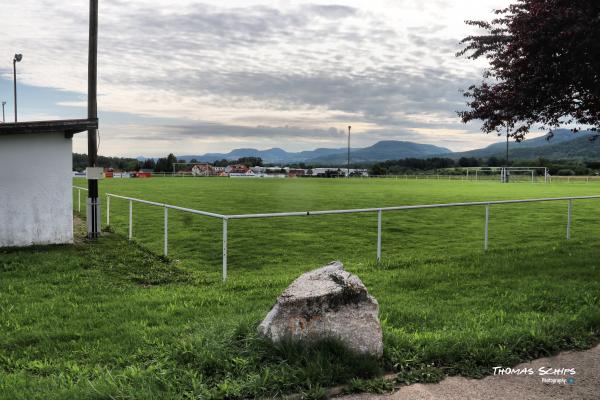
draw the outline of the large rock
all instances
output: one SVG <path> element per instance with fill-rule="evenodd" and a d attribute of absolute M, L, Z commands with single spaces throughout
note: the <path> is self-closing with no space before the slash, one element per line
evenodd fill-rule
<path fill-rule="evenodd" d="M 328 265 L 304 274 L 295 280 L 279 297 L 276 304 L 258 327 L 260 333 L 275 342 L 283 340 L 311 340 L 335 337 L 339 339 L 351 349 L 359 353 L 368 354 L 380 357 L 383 352 L 382 333 L 378 317 L 378 301 L 368 293 L 366 288 L 359 278 L 344 270 L 343 265 L 339 262 L 333 262 Z"/>

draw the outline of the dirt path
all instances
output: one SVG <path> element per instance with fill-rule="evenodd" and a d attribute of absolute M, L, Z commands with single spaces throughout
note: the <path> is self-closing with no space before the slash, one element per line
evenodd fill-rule
<path fill-rule="evenodd" d="M 515 369 L 532 368 L 533 374 L 529 375 L 492 375 L 479 380 L 459 377 L 450 377 L 437 384 L 416 384 L 404 387 L 389 395 L 353 395 L 340 398 L 346 400 L 462 400 L 466 399 L 489 400 L 509 400 L 524 399 L 528 400 L 545 399 L 569 399 L 578 400 L 589 399 L 600 400 L 600 345 L 589 350 L 580 352 L 565 352 L 553 357 L 538 359 L 531 362 L 518 365 Z M 568 368 L 574 368 L 576 373 L 563 375 L 539 375 L 539 368 L 551 369 Z M 565 379 L 559 383 L 542 382 L 546 378 L 555 379 Z M 567 382 L 570 377 L 572 381 Z"/>

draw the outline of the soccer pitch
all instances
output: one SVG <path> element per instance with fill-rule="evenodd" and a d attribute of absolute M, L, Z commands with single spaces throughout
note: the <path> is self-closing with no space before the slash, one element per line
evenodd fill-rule
<path fill-rule="evenodd" d="M 150 179 L 103 180 L 100 191 L 147 200 L 222 214 L 243 214 L 385 207 L 407 205 L 594 195 L 600 194 L 600 184 L 502 184 L 491 182 L 384 179 L 299 179 L 154 178 Z M 283 268 L 287 271 L 301 271 L 336 259 L 348 264 L 373 262 L 376 257 L 377 213 L 242 220 L 231 220 L 228 225 L 230 278 L 235 279 L 236 272 L 262 270 L 267 274 Z M 431 257 L 481 254 L 483 249 L 485 208 L 481 206 L 384 212 L 382 220 L 382 261 L 389 261 Z M 567 201 L 561 202 L 494 205 L 490 209 L 489 238 L 490 249 L 510 251 L 525 247 L 542 249 L 558 245 L 566 239 Z M 222 246 L 221 237 L 221 220 L 169 210 L 169 256 L 210 275 L 220 272 Z M 137 241 L 160 255 L 163 247 L 163 209 L 134 202 L 133 207 L 133 237 Z M 600 200 L 576 200 L 573 207 L 572 238 L 582 239 L 596 235 L 598 230 Z M 112 198 L 111 203 L 111 228 L 118 233 L 128 234 L 128 201 Z"/>

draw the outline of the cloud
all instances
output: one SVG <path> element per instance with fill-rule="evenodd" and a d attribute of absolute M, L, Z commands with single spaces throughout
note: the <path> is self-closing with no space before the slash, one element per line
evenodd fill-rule
<path fill-rule="evenodd" d="M 408 129 L 442 129 L 454 135 L 463 128 L 476 133 L 477 127 L 460 125 L 455 112 L 465 106 L 459 90 L 478 80 L 482 65 L 454 57 L 460 39 L 470 32 L 463 19 L 489 17 L 491 9 L 505 6 L 509 0 L 456 1 L 440 0 L 429 2 L 410 0 L 348 0 L 341 5 L 325 0 L 273 2 L 254 0 L 232 0 L 227 2 L 182 0 L 175 5 L 164 0 L 142 1 L 105 0 L 100 5 L 99 68 L 99 107 L 106 115 L 116 112 L 130 114 L 137 124 L 147 124 L 147 131 L 162 132 L 156 139 L 163 144 L 163 137 L 189 138 L 208 135 L 225 143 L 243 138 L 273 138 L 286 141 L 338 140 L 335 135 L 328 134 L 330 127 L 340 130 L 350 123 L 365 135 L 386 131 L 386 137 L 423 134 Z M 35 86 L 86 93 L 88 3 L 21 0 L 4 6 L 4 12 L 15 17 L 3 21 L 0 48 L 19 49 L 26 55 L 20 66 L 20 81 Z M 57 113 L 64 106 L 81 106 L 81 100 L 56 101 Z M 155 119 L 171 119 L 177 123 L 157 124 Z M 10 69 L 0 69 L 0 74 L 10 80 Z"/>

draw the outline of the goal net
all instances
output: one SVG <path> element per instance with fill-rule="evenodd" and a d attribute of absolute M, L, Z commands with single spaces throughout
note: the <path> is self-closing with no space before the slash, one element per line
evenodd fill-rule
<path fill-rule="evenodd" d="M 523 167 L 516 166 L 512 167 L 472 167 L 466 168 L 466 180 L 478 180 L 497 181 L 502 183 L 517 182 L 547 182 L 549 176 L 546 167 Z"/>

